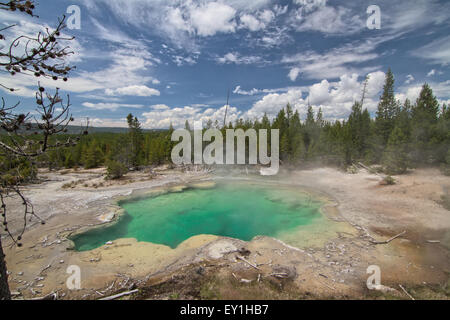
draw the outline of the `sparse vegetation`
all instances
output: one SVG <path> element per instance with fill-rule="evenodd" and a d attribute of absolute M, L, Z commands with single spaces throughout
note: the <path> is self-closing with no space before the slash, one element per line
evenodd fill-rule
<path fill-rule="evenodd" d="M 396 180 L 391 176 L 389 175 L 387 176 L 383 179 L 381 184 L 384 185 L 394 185 L 396 184 Z"/>

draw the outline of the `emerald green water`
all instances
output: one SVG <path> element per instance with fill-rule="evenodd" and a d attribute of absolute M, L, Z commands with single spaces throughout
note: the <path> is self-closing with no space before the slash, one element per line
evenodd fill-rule
<path fill-rule="evenodd" d="M 286 188 L 243 183 L 235 184 L 220 184 L 212 189 L 189 189 L 182 192 L 162 194 L 158 196 L 120 203 L 127 213 L 115 224 L 104 228 L 92 230 L 74 237 L 75 248 L 79 251 L 85 251 L 100 247 L 107 242 L 122 238 L 135 238 L 140 241 L 166 245 L 175 248 L 181 243 L 192 236 L 204 234 L 230 237 L 248 241 L 258 235 L 277 237 L 280 233 L 294 231 L 301 226 L 306 226 L 319 216 L 318 210 L 321 204 L 292 188 Z"/>

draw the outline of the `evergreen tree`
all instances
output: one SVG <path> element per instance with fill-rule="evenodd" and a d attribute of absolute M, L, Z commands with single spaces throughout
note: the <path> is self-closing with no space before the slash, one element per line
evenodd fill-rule
<path fill-rule="evenodd" d="M 408 161 L 406 149 L 407 138 L 400 128 L 396 127 L 392 132 L 390 138 L 389 138 L 387 147 L 383 155 L 383 159 L 382 163 L 385 168 L 387 174 L 402 174 L 406 172 L 408 167 Z"/>
<path fill-rule="evenodd" d="M 129 166 L 133 167 L 137 167 L 141 164 L 141 159 L 143 143 L 143 137 L 142 132 L 141 125 L 137 118 L 130 113 L 127 117 L 127 119 L 129 130 L 129 136 L 131 147 L 131 151 L 129 159 Z"/>
<path fill-rule="evenodd" d="M 301 123 L 299 114 L 297 109 L 292 117 L 291 117 L 289 125 L 289 133 L 288 135 L 290 143 L 289 158 L 290 162 L 293 163 L 299 162 L 305 159 L 306 153 L 304 144 L 304 140 L 301 128 Z"/>
<path fill-rule="evenodd" d="M 382 95 L 381 100 L 378 106 L 376 117 L 376 123 L 377 133 L 381 138 L 380 140 L 383 146 L 386 146 L 391 133 L 395 126 L 395 120 L 399 112 L 399 105 L 395 98 L 394 89 L 394 76 L 390 68 L 387 73 Z"/>
<path fill-rule="evenodd" d="M 425 83 L 417 100 L 415 105 L 412 109 L 412 140 L 414 160 L 418 163 L 423 163 L 434 162 L 436 157 L 435 150 L 437 146 L 436 127 L 438 120 L 439 104 L 429 85 Z"/>
<path fill-rule="evenodd" d="M 103 162 L 103 154 L 96 140 L 93 140 L 86 152 L 85 157 L 84 165 L 86 169 L 96 168 L 100 166 Z"/>

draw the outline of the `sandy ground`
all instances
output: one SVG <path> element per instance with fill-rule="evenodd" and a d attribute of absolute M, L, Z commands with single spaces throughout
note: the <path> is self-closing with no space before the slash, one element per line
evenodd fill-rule
<path fill-rule="evenodd" d="M 418 286 L 444 286 L 448 282 L 450 270 L 450 213 L 439 202 L 442 194 L 450 189 L 450 179 L 433 169 L 421 169 L 397 178 L 398 183 L 393 186 L 379 186 L 381 178 L 363 170 L 356 174 L 348 174 L 330 168 L 281 173 L 277 180 L 270 179 L 270 183 L 280 183 L 298 186 L 299 190 L 307 190 L 327 204 L 323 207 L 324 223 L 279 240 L 266 237 L 257 237 L 250 242 L 212 236 L 197 236 L 187 240 L 174 250 L 162 245 L 138 242 L 134 239 L 122 239 L 88 252 L 74 252 L 67 238 L 71 234 L 107 223 L 121 213 L 116 201 L 134 194 L 182 190 L 183 186 L 200 181 L 206 187 L 204 180 L 218 178 L 195 173 L 184 173 L 166 170 L 155 176 L 144 173 L 131 173 L 127 180 L 112 183 L 103 181 L 103 170 L 55 173 L 42 173 L 48 180 L 42 184 L 27 187 L 25 194 L 34 204 L 37 213 L 48 222 L 44 225 L 31 224 L 26 234 L 21 248 L 8 248 L 8 239 L 3 239 L 8 266 L 11 291 L 19 298 L 36 298 L 57 291 L 59 298 L 97 299 L 121 290 L 127 290 L 147 283 L 156 277 L 160 279 L 189 265 L 205 262 L 220 266 L 218 273 L 235 281 L 237 286 L 263 281 L 270 278 L 288 278 L 302 294 L 318 298 L 364 298 L 369 294 L 366 285 L 368 265 L 380 266 L 382 284 L 395 289 L 388 294 L 405 298 L 405 294 L 399 289 L 399 283 L 408 289 Z M 72 264 L 81 268 L 82 290 L 67 290 L 67 268 Z M 20 205 L 12 198 L 10 205 L 14 212 L 11 230 L 21 224 Z M 387 244 L 373 245 L 373 241 L 387 239 L 403 231 L 407 233 Z"/>

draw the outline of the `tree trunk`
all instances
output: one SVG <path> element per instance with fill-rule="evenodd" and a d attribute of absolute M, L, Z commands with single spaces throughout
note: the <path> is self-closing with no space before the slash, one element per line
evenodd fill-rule
<path fill-rule="evenodd" d="M 6 267 L 5 254 L 4 256 L 1 240 L 1 236 L 0 239 L 0 300 L 10 300 L 11 298 L 8 282 L 7 268 Z"/>

